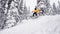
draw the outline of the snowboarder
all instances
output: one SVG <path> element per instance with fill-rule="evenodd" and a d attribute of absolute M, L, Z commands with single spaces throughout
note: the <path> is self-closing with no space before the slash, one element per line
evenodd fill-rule
<path fill-rule="evenodd" d="M 33 16 L 36 15 L 36 17 L 38 12 L 39 14 L 39 11 L 36 7 L 33 11 L 33 13 L 34 11 Z"/>

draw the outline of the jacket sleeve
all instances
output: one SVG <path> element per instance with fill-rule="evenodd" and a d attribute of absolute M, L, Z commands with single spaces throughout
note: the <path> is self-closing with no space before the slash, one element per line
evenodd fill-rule
<path fill-rule="evenodd" d="M 34 11 L 35 10 L 31 11 L 34 12 Z"/>
<path fill-rule="evenodd" d="M 40 11 L 41 10 L 38 10 L 38 14 Z"/>

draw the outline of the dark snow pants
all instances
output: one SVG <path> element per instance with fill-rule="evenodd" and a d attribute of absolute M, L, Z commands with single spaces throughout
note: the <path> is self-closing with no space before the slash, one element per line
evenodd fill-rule
<path fill-rule="evenodd" d="M 33 16 L 36 15 L 37 17 L 37 13 L 35 12 L 34 11 Z"/>

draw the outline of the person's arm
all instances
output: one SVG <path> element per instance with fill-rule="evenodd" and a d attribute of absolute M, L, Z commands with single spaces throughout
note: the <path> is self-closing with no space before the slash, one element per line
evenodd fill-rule
<path fill-rule="evenodd" d="M 34 11 L 35 10 L 31 11 L 34 12 Z"/>
<path fill-rule="evenodd" d="M 41 10 L 38 10 L 38 14 L 40 11 Z"/>

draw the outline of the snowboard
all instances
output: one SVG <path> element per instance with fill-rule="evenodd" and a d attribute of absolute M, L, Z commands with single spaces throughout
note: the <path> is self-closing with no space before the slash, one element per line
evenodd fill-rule
<path fill-rule="evenodd" d="M 33 19 L 34 19 L 38 18 L 38 16 L 29 16 Z"/>

